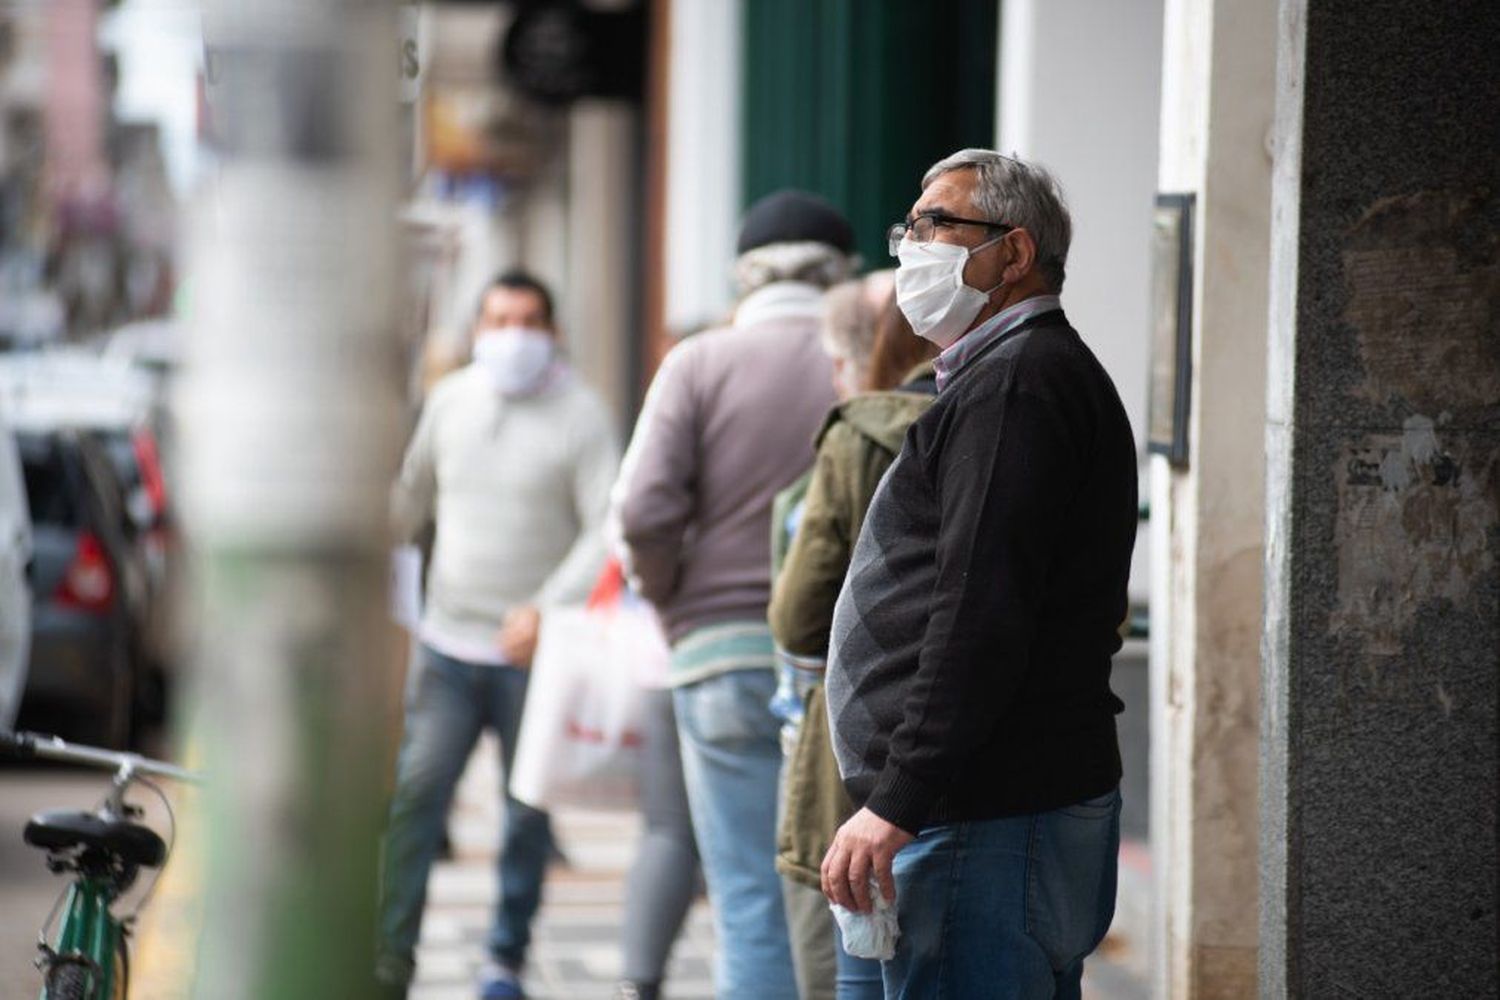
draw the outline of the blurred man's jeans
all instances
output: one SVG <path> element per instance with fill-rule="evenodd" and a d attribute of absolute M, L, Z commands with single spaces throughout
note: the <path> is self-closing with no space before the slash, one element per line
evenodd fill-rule
<path fill-rule="evenodd" d="M 1111 922 L 1115 906 L 1121 798 L 1117 789 L 1105 795 L 1050 812 L 995 820 L 957 823 L 930 828 L 897 854 L 894 865 L 900 932 L 895 957 L 883 966 L 887 998 L 963 997 L 967 1000 L 1079 1000 L 1084 958 L 1100 943 Z"/>
<path fill-rule="evenodd" d="M 696 838 L 713 908 L 718 947 L 715 988 L 721 1000 L 753 997 L 759 1000 L 797 1000 L 779 876 L 775 869 L 776 809 L 782 754 L 779 738 L 780 724 L 767 707 L 777 684 L 772 670 L 737 670 L 674 689 L 674 704 L 681 738 L 684 773 Z"/>
<path fill-rule="evenodd" d="M 387 965 L 392 958 L 409 969 L 419 934 L 429 869 L 440 848 L 454 790 L 483 728 L 495 728 L 501 744 L 502 773 L 497 795 L 502 795 L 513 760 L 529 673 L 518 668 L 464 662 L 423 647 L 414 682 L 409 686 L 403 738 L 385 848 L 381 923 L 382 949 Z M 487 945 L 498 961 L 517 969 L 522 965 L 530 939 L 530 925 L 540 903 L 542 883 L 552 844 L 547 814 L 505 796 L 505 814 L 498 868 L 501 889 Z"/>

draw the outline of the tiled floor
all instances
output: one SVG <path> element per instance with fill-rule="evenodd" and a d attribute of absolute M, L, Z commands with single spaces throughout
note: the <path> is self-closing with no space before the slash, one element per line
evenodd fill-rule
<path fill-rule="evenodd" d="M 639 823 L 633 815 L 566 811 L 554 814 L 554 828 L 570 865 L 555 868 L 548 874 L 527 976 L 527 994 L 540 1000 L 605 1000 L 620 972 L 619 938 L 622 916 L 623 878 L 632 858 Z M 498 785 L 495 745 L 488 736 L 478 749 L 461 784 L 450 824 L 454 860 L 438 863 L 431 876 L 412 1000 L 471 1000 L 496 885 L 493 861 L 501 808 L 493 791 Z M 707 903 L 700 900 L 694 907 L 673 956 L 665 995 L 673 1000 L 712 1000 L 711 965 L 713 938 Z"/>

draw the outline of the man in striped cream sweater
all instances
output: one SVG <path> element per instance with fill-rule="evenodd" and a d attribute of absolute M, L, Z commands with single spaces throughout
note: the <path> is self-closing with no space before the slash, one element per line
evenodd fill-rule
<path fill-rule="evenodd" d="M 474 362 L 434 386 L 409 447 L 392 501 L 398 532 L 410 539 L 431 522 L 436 528 L 426 603 L 418 633 L 422 652 L 411 680 L 386 847 L 383 885 L 381 979 L 400 988 L 410 981 L 429 869 L 438 850 L 453 789 L 482 730 L 491 726 L 499 734 L 504 770 L 510 769 L 540 620 L 548 606 L 583 600 L 603 563 L 602 525 L 619 459 L 608 410 L 559 355 L 551 294 L 535 278 L 511 271 L 493 281 L 483 294 L 475 327 Z M 481 974 L 480 995 L 491 1000 L 522 997 L 519 981 L 551 843 L 547 815 L 507 797 L 499 863 L 500 895 L 488 941 L 490 959 Z"/>

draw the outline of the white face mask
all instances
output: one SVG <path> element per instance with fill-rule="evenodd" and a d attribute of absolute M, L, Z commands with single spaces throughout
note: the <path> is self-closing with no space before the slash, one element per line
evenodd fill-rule
<path fill-rule="evenodd" d="M 473 352 L 475 362 L 483 367 L 498 391 L 507 396 L 527 395 L 539 388 L 554 360 L 556 349 L 554 340 L 549 331 L 520 327 L 479 330 L 475 338 Z"/>
<path fill-rule="evenodd" d="M 950 346 L 963 334 L 1002 282 L 987 291 L 980 291 L 963 283 L 963 271 L 971 255 L 1003 239 L 1003 234 L 973 248 L 938 242 L 920 244 L 905 240 L 898 247 L 899 266 L 895 279 L 898 306 L 916 333 L 943 348 Z"/>

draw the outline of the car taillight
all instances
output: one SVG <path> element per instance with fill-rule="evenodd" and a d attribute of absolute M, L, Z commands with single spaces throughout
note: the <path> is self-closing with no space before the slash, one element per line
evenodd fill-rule
<path fill-rule="evenodd" d="M 112 568 L 103 547 L 92 533 L 86 532 L 80 535 L 75 555 L 53 597 L 58 603 L 88 612 L 101 613 L 108 611 L 112 604 L 115 588 Z"/>
<path fill-rule="evenodd" d="M 133 436 L 132 442 L 143 486 L 151 506 L 153 515 L 159 518 L 165 513 L 167 504 L 166 490 L 159 453 L 154 436 L 149 431 L 142 429 Z"/>

